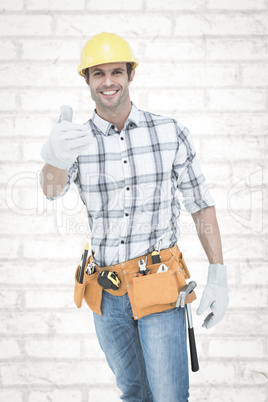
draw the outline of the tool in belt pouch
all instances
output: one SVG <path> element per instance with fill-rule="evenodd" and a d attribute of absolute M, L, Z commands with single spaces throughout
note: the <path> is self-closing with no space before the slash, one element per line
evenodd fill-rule
<path fill-rule="evenodd" d="M 75 302 L 77 307 L 81 307 L 83 297 L 91 309 L 96 313 L 101 315 L 101 306 L 102 292 L 104 288 L 100 278 L 112 278 L 114 288 L 106 286 L 105 291 L 115 296 L 121 296 L 128 293 L 133 313 L 134 320 L 149 314 L 161 312 L 170 309 L 175 308 L 180 290 L 186 285 L 186 279 L 190 278 L 189 272 L 183 257 L 177 245 L 170 248 L 161 250 L 160 254 L 161 260 L 157 263 L 153 263 L 155 260 L 151 254 L 147 256 L 142 256 L 114 265 L 100 268 L 95 263 L 95 271 L 88 276 L 86 267 L 85 271 L 83 284 L 78 283 L 75 274 Z M 185 303 L 190 303 L 197 298 L 193 292 L 187 296 Z M 94 258 L 92 256 L 88 259 L 87 264 Z M 146 262 L 144 267 L 144 260 Z"/>
<path fill-rule="evenodd" d="M 74 299 L 75 304 L 79 309 L 82 305 L 83 298 L 91 310 L 97 314 L 101 315 L 101 308 L 102 292 L 103 288 L 98 284 L 97 280 L 98 276 L 97 267 L 93 260 L 92 255 L 87 259 L 85 266 L 83 268 L 83 280 L 81 284 L 79 281 L 80 273 L 82 268 L 81 267 L 81 263 L 77 268 L 75 274 Z"/>

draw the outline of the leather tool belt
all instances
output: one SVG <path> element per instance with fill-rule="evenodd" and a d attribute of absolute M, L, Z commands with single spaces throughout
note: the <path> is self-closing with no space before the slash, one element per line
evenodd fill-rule
<path fill-rule="evenodd" d="M 150 275 L 140 276 L 136 276 L 139 270 L 138 259 L 146 259 L 146 255 L 142 256 L 117 264 L 101 268 L 96 265 L 96 272 L 90 275 L 84 272 L 84 278 L 83 283 L 78 283 L 76 278 L 78 266 L 75 275 L 75 279 L 74 300 L 77 307 L 81 308 L 83 298 L 92 311 L 99 315 L 102 315 L 101 306 L 102 296 L 102 292 L 105 291 L 115 296 L 122 296 L 128 293 L 129 298 L 131 305 L 134 319 L 136 320 L 146 315 L 160 312 L 174 308 L 181 288 L 186 285 L 186 279 L 191 278 L 182 254 L 176 244 L 171 248 L 160 250 L 161 262 L 153 265 L 151 254 L 148 254 L 146 267 L 151 271 Z M 121 282 L 118 290 L 104 289 L 97 283 L 98 274 L 103 271 L 111 271 L 116 272 Z M 186 303 L 190 303 L 197 298 L 193 291 L 186 299 Z M 168 268 L 168 271 L 157 273 L 158 268 L 163 262 Z M 92 253 L 87 262 L 86 267 L 93 259 Z"/>

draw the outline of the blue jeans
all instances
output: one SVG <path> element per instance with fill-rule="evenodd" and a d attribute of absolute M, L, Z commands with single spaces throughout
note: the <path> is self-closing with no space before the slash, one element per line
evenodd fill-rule
<path fill-rule="evenodd" d="M 189 381 L 185 311 L 181 308 L 168 310 L 164 312 L 144 316 L 138 320 L 134 320 L 128 294 L 121 296 L 114 296 L 103 290 L 102 309 L 103 316 L 99 316 L 94 313 L 94 320 L 97 337 L 111 369 L 115 375 L 117 384 L 122 393 L 121 400 L 132 402 L 187 402 L 189 397 Z"/>

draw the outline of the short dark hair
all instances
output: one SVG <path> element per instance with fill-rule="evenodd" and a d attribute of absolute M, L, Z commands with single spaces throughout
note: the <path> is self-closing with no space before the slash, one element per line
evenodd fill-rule
<path fill-rule="evenodd" d="M 128 80 L 130 80 L 131 73 L 133 69 L 133 64 L 129 62 L 126 63 L 127 70 Z M 85 75 L 86 81 L 88 85 L 89 83 L 89 68 L 86 68 L 84 73 Z"/>

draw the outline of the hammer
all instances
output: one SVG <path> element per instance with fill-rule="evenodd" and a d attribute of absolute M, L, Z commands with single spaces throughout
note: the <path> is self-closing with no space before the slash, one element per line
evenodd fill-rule
<path fill-rule="evenodd" d="M 191 303 L 187 303 L 186 306 L 187 317 L 188 323 L 188 331 L 190 348 L 191 362 L 191 367 L 193 372 L 195 372 L 199 370 L 199 366 L 196 347 L 194 332 L 192 317 L 191 308 Z M 186 285 L 182 288 L 180 292 L 176 303 L 176 307 L 180 307 L 183 308 L 185 307 L 185 302 L 187 295 L 189 295 L 197 285 L 195 281 L 191 281 L 188 285 Z"/>

